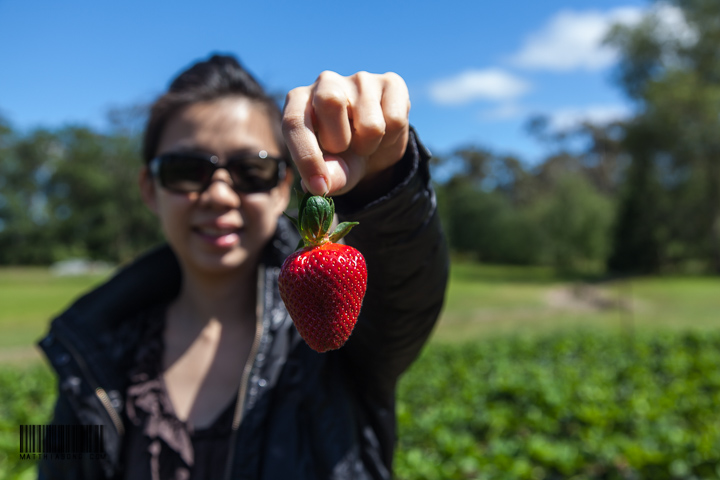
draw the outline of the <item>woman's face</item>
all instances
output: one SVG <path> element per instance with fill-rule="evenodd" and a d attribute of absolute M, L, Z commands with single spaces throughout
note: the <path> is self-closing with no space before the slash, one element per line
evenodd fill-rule
<path fill-rule="evenodd" d="M 253 193 L 240 193 L 233 189 L 231 177 L 225 169 L 215 171 L 212 183 L 205 191 L 197 193 L 175 193 L 165 189 L 145 169 L 141 177 L 141 188 L 145 202 L 159 217 L 166 239 L 176 254 L 184 270 L 204 274 L 226 274 L 244 266 L 254 267 L 261 251 L 274 232 L 278 218 L 288 206 L 291 175 L 269 192 Z M 269 118 L 263 107 L 245 98 L 231 97 L 211 101 L 192 104 L 180 111 L 167 122 L 160 141 L 157 154 L 182 151 L 204 152 L 218 156 L 220 166 L 233 154 L 265 150 L 271 156 L 279 156 L 281 151 L 275 140 Z"/>

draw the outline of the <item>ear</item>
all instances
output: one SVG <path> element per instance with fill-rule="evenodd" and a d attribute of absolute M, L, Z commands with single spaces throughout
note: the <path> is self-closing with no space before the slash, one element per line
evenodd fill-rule
<path fill-rule="evenodd" d="M 157 215 L 157 188 L 154 180 L 147 166 L 141 168 L 138 178 L 141 196 L 144 203 L 153 213 Z"/>

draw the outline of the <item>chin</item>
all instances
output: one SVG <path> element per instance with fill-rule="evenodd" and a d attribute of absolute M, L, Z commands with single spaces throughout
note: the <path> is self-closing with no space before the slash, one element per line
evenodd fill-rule
<path fill-rule="evenodd" d="M 211 254 L 205 253 L 201 255 L 194 255 L 187 259 L 184 263 L 186 267 L 201 274 L 218 275 L 224 275 L 238 271 L 252 262 L 248 251 L 241 250 L 239 251 L 235 250 L 221 254 Z"/>

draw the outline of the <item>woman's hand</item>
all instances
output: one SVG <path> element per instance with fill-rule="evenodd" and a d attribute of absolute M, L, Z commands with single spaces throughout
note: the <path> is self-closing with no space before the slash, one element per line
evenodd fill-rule
<path fill-rule="evenodd" d="M 363 71 L 347 77 L 328 71 L 322 73 L 312 85 L 293 89 L 287 95 L 283 115 L 283 130 L 286 141 L 306 189 L 317 195 L 326 194 L 339 195 L 348 192 L 362 182 L 367 185 L 403 157 L 408 142 L 410 101 L 407 87 L 403 79 L 395 73 L 371 74 Z"/>

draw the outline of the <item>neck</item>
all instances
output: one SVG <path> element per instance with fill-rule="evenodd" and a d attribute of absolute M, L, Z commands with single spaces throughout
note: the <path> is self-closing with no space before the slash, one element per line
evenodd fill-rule
<path fill-rule="evenodd" d="M 205 325 L 211 322 L 217 322 L 230 325 L 235 324 L 242 320 L 255 319 L 257 280 L 257 265 L 252 265 L 224 275 L 209 275 L 202 272 L 194 272 L 184 268 L 182 287 L 179 295 L 172 307 L 181 319 L 186 322 Z"/>

